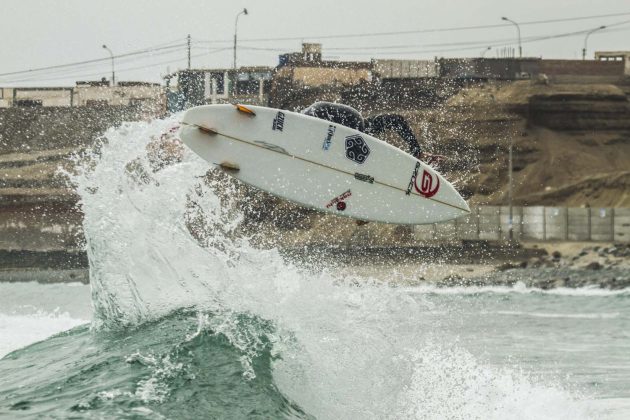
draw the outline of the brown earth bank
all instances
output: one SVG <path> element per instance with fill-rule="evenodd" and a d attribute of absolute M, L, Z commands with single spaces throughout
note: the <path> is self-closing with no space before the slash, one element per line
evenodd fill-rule
<path fill-rule="evenodd" d="M 309 92 L 286 104 L 286 108 L 297 109 L 317 99 L 345 102 L 358 108 L 366 115 L 388 112 L 400 113 L 407 118 L 427 151 L 449 157 L 440 169 L 474 205 L 499 205 L 507 203 L 508 181 L 508 148 L 513 145 L 514 205 L 535 205 L 613 207 L 630 207 L 630 82 L 616 84 L 561 84 L 533 81 L 460 83 L 441 86 L 408 86 L 397 100 L 370 101 L 370 84 L 350 89 L 340 88 Z M 132 109 L 110 107 L 101 109 L 75 108 L 0 109 L 0 249 L 36 251 L 74 250 L 81 247 L 81 215 L 75 206 L 77 198 L 59 174 L 59 167 L 71 171 L 70 154 L 90 146 L 104 131 L 125 121 L 141 120 L 148 117 Z M 304 210 L 263 193 L 245 188 L 242 199 L 246 225 L 262 229 L 270 240 L 268 245 L 290 247 L 299 243 L 338 243 L 328 228 L 333 224 L 339 231 L 352 230 L 353 222 Z M 371 225 L 353 235 L 352 241 L 373 247 L 403 246 L 409 232 L 403 226 Z M 28 238 L 20 228 L 42 224 L 46 235 Z M 405 150 L 406 146 L 392 135 L 387 135 L 385 139 Z"/>
<path fill-rule="evenodd" d="M 455 180 L 463 193 L 470 197 L 470 204 L 507 205 L 509 144 L 513 144 L 514 205 L 588 206 L 597 207 L 630 207 L 630 104 L 624 90 L 612 85 L 541 85 L 531 81 L 520 81 L 515 83 L 478 85 L 461 90 L 444 103 L 434 108 L 403 112 L 413 123 L 416 131 L 430 152 L 446 155 L 449 159 L 442 168 L 450 178 Z"/>

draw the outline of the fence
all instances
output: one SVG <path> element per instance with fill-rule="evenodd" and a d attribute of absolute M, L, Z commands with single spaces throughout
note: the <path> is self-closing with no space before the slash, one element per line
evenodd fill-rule
<path fill-rule="evenodd" d="M 615 242 L 630 242 L 630 208 L 576 208 L 535 206 L 537 207 L 512 207 L 513 239 L 519 241 L 592 241 Z M 471 209 L 470 215 L 448 222 L 429 225 L 414 226 L 414 235 L 416 240 L 445 242 L 463 240 L 480 240 L 501 241 L 509 239 L 509 206 L 484 206 Z"/>

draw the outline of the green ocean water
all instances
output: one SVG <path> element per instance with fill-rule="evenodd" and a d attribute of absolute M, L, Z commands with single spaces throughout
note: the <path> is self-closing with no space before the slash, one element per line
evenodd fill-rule
<path fill-rule="evenodd" d="M 300 334 L 280 330 L 276 323 L 251 314 L 229 312 L 217 313 L 182 308 L 156 320 L 116 330 L 97 330 L 83 324 L 7 354 L 0 361 L 0 418 L 385 418 L 627 418 L 630 408 L 630 291 L 572 290 L 541 291 L 500 288 L 436 289 L 417 287 L 394 290 L 419 307 L 412 320 L 404 321 L 405 310 L 378 311 L 379 316 L 395 318 L 404 327 L 392 332 L 382 330 L 383 325 L 356 307 L 348 313 L 353 323 L 321 315 L 326 321 L 307 323 Z M 19 330 L 35 323 L 49 326 L 51 332 L 65 327 L 53 323 L 86 314 L 63 312 L 89 296 L 85 286 L 31 284 L 2 286 L 0 329 L 4 341 L 19 336 Z M 39 289 L 57 298 L 49 301 L 58 311 L 36 310 Z M 411 336 L 416 348 L 397 346 Z M 64 296 L 70 288 L 76 296 Z"/>
<path fill-rule="evenodd" d="M 131 417 L 162 418 L 308 418 L 299 407 L 284 396 L 274 385 L 271 372 L 272 352 L 266 333 L 270 325 L 254 318 L 243 316 L 235 317 L 234 322 L 256 331 L 258 345 L 248 367 L 256 376 L 245 381 L 246 372 L 240 360 L 244 352 L 233 346 L 225 337 L 209 328 L 199 329 L 198 316 L 195 312 L 179 311 L 155 322 L 145 323 L 139 327 L 117 332 L 91 332 L 87 325 L 80 326 L 10 354 L 1 360 L 0 402 L 0 415 L 8 417 L 24 415 L 60 418 L 77 417 L 122 418 Z"/>

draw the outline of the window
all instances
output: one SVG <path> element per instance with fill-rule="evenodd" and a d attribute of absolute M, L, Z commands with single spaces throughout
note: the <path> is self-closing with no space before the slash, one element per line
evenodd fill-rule
<path fill-rule="evenodd" d="M 224 94 L 224 74 L 222 73 L 216 73 L 212 74 L 212 79 L 215 81 L 216 85 L 216 93 L 219 94 Z"/>
<path fill-rule="evenodd" d="M 129 104 L 130 106 L 139 107 L 143 106 L 147 101 L 149 99 L 145 98 L 130 98 L 129 100 Z"/>
<path fill-rule="evenodd" d="M 43 105 L 43 101 L 41 100 L 25 99 L 21 99 L 23 100 L 16 100 L 14 104 L 15 106 L 20 107 L 42 107 Z"/>
<path fill-rule="evenodd" d="M 236 87 L 237 94 L 258 94 L 259 92 L 259 81 L 257 80 L 251 80 L 247 81 L 238 81 L 237 84 L 237 89 Z"/>
<path fill-rule="evenodd" d="M 91 107 L 104 107 L 108 105 L 108 101 L 106 100 L 87 100 L 86 102 L 86 106 Z"/>

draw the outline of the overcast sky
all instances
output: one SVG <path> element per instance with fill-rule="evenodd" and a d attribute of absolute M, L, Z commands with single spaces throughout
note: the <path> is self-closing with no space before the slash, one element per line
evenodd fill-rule
<path fill-rule="evenodd" d="M 116 56 L 156 46 L 152 53 L 115 58 L 116 80 L 139 80 L 160 82 L 162 75 L 187 66 L 186 35 L 192 36 L 192 67 L 232 67 L 232 42 L 235 15 L 246 6 L 250 14 L 239 17 L 238 30 L 239 43 L 238 64 L 276 66 L 280 52 L 299 51 L 301 42 L 323 42 L 324 58 L 367 61 L 371 58 L 395 58 L 418 59 L 438 57 L 477 57 L 489 46 L 486 57 L 496 57 L 506 45 L 517 49 L 517 27 L 500 20 L 503 15 L 521 24 L 523 55 L 550 58 L 580 58 L 586 31 L 603 25 L 612 26 L 591 35 L 588 42 L 589 58 L 595 50 L 630 50 L 630 0 L 608 0 L 597 2 L 590 0 L 415 0 L 353 1 L 331 0 L 257 0 L 241 1 L 181 0 L 173 1 L 151 0 L 0 0 L 0 86 L 73 86 L 76 80 L 93 80 L 111 76 L 111 61 L 104 61 L 37 72 L 4 75 L 8 73 L 110 57 L 102 45 L 106 43 Z M 607 17 L 548 23 L 526 23 L 548 20 L 578 18 L 611 14 Z M 491 28 L 422 32 L 427 30 L 492 25 L 506 25 Z M 541 40 L 531 38 L 574 33 L 578 34 Z M 361 36 L 331 38 L 338 35 L 357 35 Z M 270 38 L 293 38 L 266 42 Z"/>

